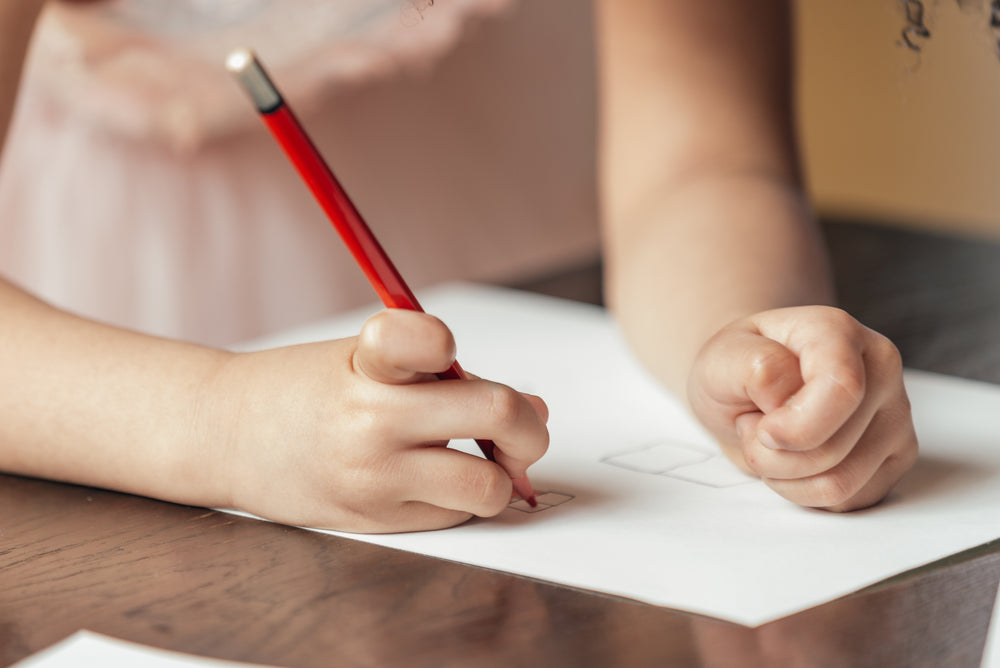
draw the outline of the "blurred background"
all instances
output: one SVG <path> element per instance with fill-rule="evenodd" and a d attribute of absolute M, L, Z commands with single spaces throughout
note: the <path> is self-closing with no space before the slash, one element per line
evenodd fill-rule
<path fill-rule="evenodd" d="M 918 54 L 902 45 L 900 32 L 906 23 L 901 0 L 795 0 L 797 29 L 798 97 L 802 143 L 809 186 L 821 215 L 828 219 L 854 219 L 1000 239 L 1000 54 L 989 26 L 989 0 L 925 0 L 925 21 L 931 33 Z M 456 81 L 460 72 L 481 71 L 484 63 L 493 63 L 489 76 L 499 76 L 530 109 L 521 119 L 529 134 L 552 132 L 551 114 L 556 111 L 562 156 L 573 172 L 591 157 L 593 123 L 590 55 L 594 46 L 589 2 L 550 0 L 542 3 L 520 0 L 505 13 L 481 24 L 431 75 L 432 82 Z M 566 185 L 553 182 L 552 191 L 558 194 Z M 533 125 L 531 116 L 546 120 Z M 580 180 L 580 173 L 563 178 Z"/>
<path fill-rule="evenodd" d="M 900 32 L 905 23 L 899 0 L 797 0 L 800 120 L 810 188 L 823 217 L 854 218 L 1000 239 L 1000 57 L 989 24 L 988 1 L 926 0 L 925 22 L 931 33 L 918 54 L 900 45 Z"/>

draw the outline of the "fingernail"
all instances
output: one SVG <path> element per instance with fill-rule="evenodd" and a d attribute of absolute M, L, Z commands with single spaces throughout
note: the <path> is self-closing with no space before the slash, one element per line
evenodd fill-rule
<path fill-rule="evenodd" d="M 735 427 L 738 436 L 741 442 L 744 442 L 746 439 L 746 435 L 747 429 L 743 421 L 738 418 L 735 422 Z"/>
<path fill-rule="evenodd" d="M 759 430 L 756 435 L 757 440 L 766 447 L 772 450 L 780 450 L 784 449 L 779 446 L 771 435 L 765 430 Z"/>
<path fill-rule="evenodd" d="M 756 436 L 756 432 L 751 432 L 754 425 L 753 414 L 745 413 L 738 416 L 735 420 L 735 425 L 734 425 L 741 443 L 746 443 L 749 438 Z"/>

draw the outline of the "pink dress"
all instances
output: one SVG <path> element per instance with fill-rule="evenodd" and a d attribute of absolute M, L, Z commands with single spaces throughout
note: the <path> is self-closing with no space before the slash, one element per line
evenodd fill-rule
<path fill-rule="evenodd" d="M 120 0 L 92 5 L 51 5 L 39 26 L 0 169 L 0 273 L 50 302 L 85 316 L 160 335 L 223 346 L 374 300 L 376 296 L 222 64 L 227 53 L 238 45 L 255 48 L 400 270 L 414 288 L 445 280 L 508 281 L 548 272 L 598 254 L 593 165 L 593 93 L 587 21 L 575 0 L 519 4 L 498 0 L 270 0 Z M 557 51 L 549 47 L 546 27 L 567 30 Z"/>

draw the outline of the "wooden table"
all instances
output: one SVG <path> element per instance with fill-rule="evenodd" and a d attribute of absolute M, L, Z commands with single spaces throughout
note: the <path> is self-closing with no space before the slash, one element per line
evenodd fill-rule
<path fill-rule="evenodd" d="M 297 529 L 95 489 L 0 475 L 0 665 L 7 665 L 83 628 L 151 645 L 209 656 L 288 666 L 766 666 L 978 666 L 1000 573 L 1000 541 L 900 576 L 829 604 L 753 629 L 675 611 Z M 863 321 L 896 339 L 908 366 L 1000 383 L 1000 245 L 841 222 L 826 225 L 843 303 Z M 532 284 L 541 291 L 597 301 L 598 267 Z"/>

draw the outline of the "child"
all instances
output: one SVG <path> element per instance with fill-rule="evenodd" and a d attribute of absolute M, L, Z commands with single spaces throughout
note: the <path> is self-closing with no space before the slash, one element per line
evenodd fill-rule
<path fill-rule="evenodd" d="M 737 464 L 761 476 L 780 494 L 803 505 L 846 511 L 879 502 L 915 460 L 917 448 L 895 347 L 833 307 L 817 230 L 800 191 L 787 97 L 787 6 L 775 0 L 750 6 L 735 0 L 688 3 L 610 0 L 599 5 L 607 295 L 641 359 L 672 389 L 689 397 L 692 409 Z M 246 271 L 230 277 L 234 310 L 245 317 L 239 331 L 185 334 L 155 320 L 171 300 L 130 300 L 123 281 L 107 281 L 108 302 L 124 293 L 128 314 L 106 318 L 122 324 L 147 312 L 154 322 L 138 328 L 170 336 L 159 338 L 72 315 L 5 283 L 0 288 L 0 369 L 0 470 L 105 487 L 191 504 L 237 508 L 282 522 L 357 531 L 390 531 L 440 528 L 501 511 L 509 498 L 512 483 L 547 449 L 546 410 L 543 400 L 488 381 L 422 383 L 453 360 L 455 345 L 445 325 L 425 314 L 386 311 L 369 320 L 357 338 L 244 354 L 177 340 L 176 336 L 217 343 L 286 324 L 305 313 L 255 312 L 256 305 L 288 301 L 328 310 L 327 294 L 296 295 L 287 288 L 248 284 Z M 185 241 L 162 244 L 184 220 L 158 220 L 164 208 L 134 206 L 136 232 L 111 244 L 122 256 L 156 244 L 148 257 L 160 263 L 176 247 L 175 267 L 143 266 L 134 275 L 168 291 L 162 276 L 180 276 L 191 253 L 210 269 L 213 258 L 230 253 L 244 266 L 268 263 L 269 245 L 236 233 L 247 212 L 234 197 L 199 229 L 209 248 Z M 0 0 L 1 99 L 13 100 L 18 68 L 43 0 Z M 257 184 L 282 179 L 266 171 L 281 158 L 259 159 L 232 149 L 197 184 L 231 170 Z M 282 223 L 274 237 L 299 239 L 307 267 L 316 248 L 330 246 L 290 227 L 300 212 L 278 187 L 269 212 Z M 587 248 L 587 235 L 567 235 L 574 217 L 562 216 L 538 230 L 517 246 L 557 252 L 557 239 L 584 238 L 564 258 Z M 187 293 L 171 319 L 196 331 L 220 300 Z M 449 438 L 492 438 L 498 445 L 498 464 L 441 447 Z M 199 137 L 180 132 L 184 151 L 211 155 L 217 145 L 191 149 Z M 432 26 L 446 3 L 425 7 L 410 4 Z M 240 118 L 222 116 L 214 132 L 237 131 Z M 55 6 L 79 22 L 94 8 Z M 31 229 L 32 220 L 7 220 L 10 229 Z M 4 180 L 19 178 L 13 160 L 5 164 Z M 168 174 L 163 158 L 145 177 Z M 173 155 L 174 169 L 184 173 L 184 156 Z M 213 289 L 212 273 L 194 284 Z M 326 281 L 309 276 L 285 285 Z M 101 160 L 93 170 L 114 168 Z"/>
<path fill-rule="evenodd" d="M 832 289 L 817 227 L 802 191 L 792 123 L 789 56 L 790 4 L 779 0 L 749 3 L 722 0 L 694 3 L 602 0 L 598 5 L 602 59 L 606 249 L 609 299 L 641 359 L 678 394 L 686 393 L 692 409 L 737 465 L 762 477 L 779 494 L 802 505 L 839 510 L 863 508 L 881 500 L 917 459 L 917 443 L 896 349 L 889 341 L 832 307 Z"/>

